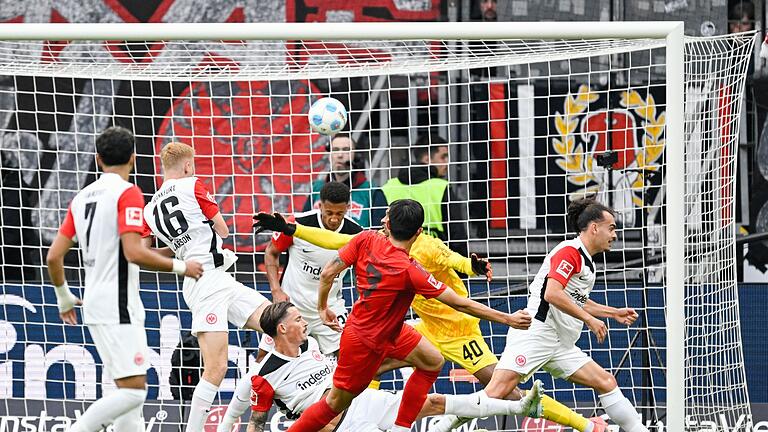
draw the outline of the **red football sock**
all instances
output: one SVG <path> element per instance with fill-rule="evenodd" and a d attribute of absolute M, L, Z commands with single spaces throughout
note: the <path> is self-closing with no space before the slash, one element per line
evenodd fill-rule
<path fill-rule="evenodd" d="M 321 399 L 321 400 L 313 404 L 302 413 L 299 419 L 290 426 L 287 432 L 314 432 L 319 431 L 338 415 L 339 413 L 333 411 L 324 398 Z"/>
<path fill-rule="evenodd" d="M 395 424 L 403 427 L 410 428 L 421 410 L 429 392 L 439 375 L 440 371 L 429 371 L 417 369 L 408 380 L 403 392 Z"/>

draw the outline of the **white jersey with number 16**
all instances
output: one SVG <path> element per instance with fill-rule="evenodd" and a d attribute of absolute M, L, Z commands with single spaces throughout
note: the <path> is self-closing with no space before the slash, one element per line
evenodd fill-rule
<path fill-rule="evenodd" d="M 186 178 L 166 180 L 144 208 L 145 223 L 154 235 L 170 247 L 177 259 L 198 261 L 207 270 L 222 266 L 224 262 L 222 239 L 215 233 L 211 219 L 219 212 L 218 205 L 202 183 L 197 177 L 186 177 Z"/>

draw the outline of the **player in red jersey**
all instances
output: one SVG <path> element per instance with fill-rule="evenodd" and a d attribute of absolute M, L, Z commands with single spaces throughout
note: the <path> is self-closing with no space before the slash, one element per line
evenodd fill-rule
<path fill-rule="evenodd" d="M 82 304 L 83 321 L 88 328 L 104 367 L 104 375 L 113 378 L 118 389 L 92 404 L 69 430 L 79 432 L 95 432 L 113 423 L 115 432 L 134 432 L 143 428 L 141 408 L 146 395 L 146 372 L 149 367 L 149 353 L 144 326 L 144 310 L 139 294 L 139 265 L 147 269 L 173 272 L 198 279 L 204 271 L 200 263 L 190 260 L 186 262 L 165 257 L 144 246 L 141 239 L 144 201 L 141 190 L 127 181 L 135 162 L 133 135 L 125 128 L 113 127 L 104 131 L 96 140 L 96 159 L 103 172 L 99 179 L 87 186 L 73 198 L 64 221 L 47 255 L 48 272 L 54 285 L 61 319 L 68 324 L 77 324 L 77 316 L 74 306 Z M 64 257 L 75 243 L 79 243 L 85 269 L 84 296 L 82 301 L 69 290 L 64 273 Z"/>
<path fill-rule="evenodd" d="M 324 322 L 339 332 L 340 327 L 335 315 L 327 306 L 327 299 L 334 279 L 341 271 L 354 264 L 356 268 L 356 284 L 360 297 L 353 307 L 341 338 L 338 365 L 334 373 L 333 385 L 328 395 L 304 411 L 300 419 L 289 428 L 290 432 L 318 431 L 350 405 L 353 399 L 367 387 L 384 359 L 393 358 L 405 361 L 416 368 L 404 389 L 395 425 L 390 431 L 409 431 L 442 367 L 444 360 L 441 354 L 429 341 L 403 322 L 415 294 L 420 294 L 427 298 L 435 298 L 459 311 L 485 319 L 524 329 L 530 325 L 531 318 L 524 310 L 511 315 L 494 310 L 467 298 L 460 296 L 430 275 L 408 255 L 410 248 L 422 230 L 424 215 L 423 207 L 413 199 L 396 200 L 389 206 L 387 226 L 391 236 L 383 236 L 374 231 L 366 231 L 355 236 L 322 271 L 320 279 L 318 310 Z"/>

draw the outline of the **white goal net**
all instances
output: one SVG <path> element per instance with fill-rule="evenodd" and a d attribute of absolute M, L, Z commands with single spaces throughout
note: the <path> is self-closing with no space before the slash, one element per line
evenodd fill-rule
<path fill-rule="evenodd" d="M 62 430 L 96 399 L 113 390 L 86 327 L 62 324 L 45 268 L 45 255 L 73 195 L 96 178 L 95 137 L 111 124 L 127 127 L 136 135 L 137 166 L 132 179 L 149 198 L 162 181 L 158 152 L 170 140 L 194 146 L 197 174 L 213 193 L 233 234 L 224 244 L 240 256 L 234 270 L 237 280 L 268 294 L 262 255 L 269 237 L 251 234 L 251 216 L 257 211 L 299 212 L 312 206 L 320 186 L 329 178 L 350 182 L 353 191 L 350 215 L 364 226 L 378 226 L 383 208 L 375 192 L 392 177 L 416 183 L 419 170 L 433 169 L 449 181 L 443 238 L 457 251 L 491 257 L 495 279 L 467 281 L 471 297 L 500 310 L 513 311 L 525 306 L 527 288 L 548 251 L 567 236 L 564 211 L 572 198 L 592 193 L 617 211 L 619 239 L 611 252 L 596 257 L 598 277 L 592 299 L 618 307 L 634 307 L 641 317 L 629 328 L 610 321 L 608 339 L 600 345 L 586 330 L 577 344 L 611 373 L 653 431 L 668 423 L 668 407 L 685 408 L 688 427 L 724 420 L 732 430 L 746 430 L 750 412 L 742 357 L 735 269 L 734 216 L 736 147 L 745 75 L 754 40 L 751 34 L 685 39 L 683 107 L 668 105 L 665 38 L 526 39 L 418 40 L 248 40 L 247 34 L 222 41 L 0 41 L 0 264 L 0 431 Z M 187 406 L 170 383 L 173 353 L 192 321 L 175 276 L 142 271 L 141 287 L 152 366 L 144 415 L 148 430 L 178 430 Z M 668 377 L 683 370 L 667 368 L 667 293 L 684 288 L 685 401 L 668 401 Z M 351 115 L 344 131 L 354 142 L 339 149 L 327 138 L 310 132 L 306 114 L 312 101 L 327 95 L 342 101 Z M 213 431 L 238 379 L 253 362 L 259 334 L 232 330 L 230 338 L 230 368 L 208 421 Z M 602 414 L 595 392 L 541 375 L 549 395 L 588 416 Z M 465 429 L 559 431 L 541 420 L 498 417 L 473 421 Z M 466 371 L 448 361 L 434 389 L 443 393 L 470 393 L 478 386 Z M 417 143 L 438 144 L 443 139 L 448 159 L 427 168 L 411 156 Z M 667 111 L 684 108 L 684 143 L 667 140 Z M 65 259 L 69 284 L 78 294 L 84 279 L 79 254 L 75 250 Z M 486 341 L 498 356 L 504 349 L 506 328 L 481 322 Z M 671 261 L 666 254 L 670 235 L 684 240 L 684 262 Z M 684 203 L 685 225 L 668 223 L 668 202 Z M 668 194 L 668 176 L 683 171 L 684 194 Z M 667 266 L 685 270 L 684 287 L 668 285 Z M 684 164 L 668 164 L 666 148 L 684 145 Z M 402 389 L 403 372 L 386 374 L 382 388 Z M 289 421 L 276 412 L 268 424 L 272 431 L 284 430 Z M 354 290 L 349 286 L 345 294 L 351 307 Z"/>

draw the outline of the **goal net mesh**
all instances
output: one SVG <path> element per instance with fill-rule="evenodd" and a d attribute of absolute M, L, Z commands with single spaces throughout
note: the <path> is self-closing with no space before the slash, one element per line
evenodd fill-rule
<path fill-rule="evenodd" d="M 491 257 L 494 280 L 468 279 L 470 296 L 499 310 L 514 311 L 525 306 L 528 287 L 548 251 L 567 237 L 565 210 L 570 199 L 592 194 L 616 210 L 619 229 L 612 251 L 595 257 L 599 277 L 591 298 L 598 302 L 637 310 L 639 319 L 631 328 L 609 321 L 609 337 L 601 345 L 585 330 L 577 345 L 615 376 L 621 388 L 653 430 L 666 421 L 666 265 L 685 266 L 685 288 L 686 408 L 690 426 L 723 418 L 733 430 L 745 430 L 749 410 L 742 354 L 735 269 L 734 214 L 736 148 L 745 75 L 753 42 L 751 34 L 685 40 L 685 143 L 666 142 L 665 49 L 664 39 L 527 40 L 107 42 L 0 41 L 1 264 L 0 287 L 0 432 L 67 425 L 96 399 L 114 390 L 85 326 L 64 326 L 58 316 L 55 296 L 45 270 L 45 254 L 74 194 L 96 178 L 95 136 L 115 123 L 135 132 L 137 161 L 132 179 L 149 198 L 162 181 L 158 152 L 164 144 L 177 140 L 194 146 L 197 174 L 211 190 L 233 234 L 224 243 L 240 257 L 233 270 L 238 280 L 268 294 L 262 255 L 270 236 L 251 234 L 251 216 L 258 211 L 293 213 L 313 208 L 318 190 L 328 177 L 351 183 L 353 192 L 349 216 L 368 228 L 378 226 L 384 209 L 374 196 L 391 177 L 416 184 L 428 170 L 449 180 L 442 235 L 454 250 Z M 141 289 L 150 348 L 149 396 L 143 413 L 148 427 L 175 430 L 184 420 L 188 403 L 178 400 L 170 382 L 173 352 L 192 322 L 181 295 L 181 283 L 172 275 L 142 271 Z M 328 95 L 339 99 L 351 113 L 345 131 L 354 142 L 350 149 L 310 132 L 306 114 L 312 101 Z M 253 363 L 259 334 L 232 329 L 229 350 L 230 367 L 208 422 L 214 428 L 238 380 Z M 588 416 L 602 414 L 595 392 L 539 373 L 550 395 Z M 443 393 L 468 393 L 479 387 L 468 372 L 448 361 L 434 389 Z M 495 430 L 549 430 L 544 421 L 501 417 L 474 421 L 465 427 Z M 411 155 L 419 139 L 436 144 L 444 138 L 449 157 L 428 167 Z M 667 263 L 665 231 L 685 232 L 685 263 Z M 481 331 L 495 354 L 500 356 L 506 342 L 506 327 L 482 322 Z M 66 258 L 67 278 L 74 291 L 81 295 L 83 272 L 76 249 Z M 685 196 L 668 196 L 665 188 L 668 170 L 685 170 Z M 685 202 L 685 226 L 667 226 L 666 203 L 671 199 Z M 665 145 L 685 145 L 685 166 L 666 166 Z M 382 387 L 401 390 L 407 369 L 384 375 Z M 480 354 L 474 346 L 464 346 L 458 353 L 470 363 Z M 278 413 L 270 419 L 272 430 L 282 430 L 288 421 Z M 350 307 L 355 295 L 349 280 L 344 293 Z"/>

